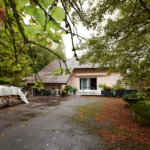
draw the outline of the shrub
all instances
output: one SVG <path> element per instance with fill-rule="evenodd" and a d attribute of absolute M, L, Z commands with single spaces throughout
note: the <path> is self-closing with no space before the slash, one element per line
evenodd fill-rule
<path fill-rule="evenodd" d="M 111 87 L 110 86 L 106 86 L 107 89 L 111 89 Z"/>
<path fill-rule="evenodd" d="M 99 88 L 103 88 L 103 84 L 99 84 L 98 86 Z"/>
<path fill-rule="evenodd" d="M 125 87 L 119 87 L 118 86 L 117 91 L 121 91 L 125 90 Z"/>
<path fill-rule="evenodd" d="M 65 90 L 70 90 L 71 86 L 70 85 L 66 85 L 64 89 Z"/>
<path fill-rule="evenodd" d="M 66 93 L 66 91 L 64 90 L 62 90 L 62 93 Z"/>
<path fill-rule="evenodd" d="M 103 86 L 103 90 L 106 90 L 107 88 L 106 84 L 104 82 Z"/>
<path fill-rule="evenodd" d="M 73 91 L 77 91 L 79 90 L 75 87 L 73 87 Z"/>
<path fill-rule="evenodd" d="M 124 87 L 117 85 L 113 85 L 111 88 L 111 93 L 113 93 L 115 89 L 116 93 L 117 91 L 121 91 L 125 90 L 125 87 Z"/>
<path fill-rule="evenodd" d="M 98 85 L 99 88 L 103 88 L 103 90 L 106 90 L 107 89 L 107 87 L 109 87 L 109 86 L 106 86 L 105 82 L 104 84 L 100 84 Z M 108 89 L 109 89 L 109 88 Z"/>
<path fill-rule="evenodd" d="M 150 104 L 147 104 L 142 101 L 137 102 L 136 105 L 135 103 L 133 107 L 134 115 L 135 120 L 141 124 L 142 125 L 150 125 Z"/>
<path fill-rule="evenodd" d="M 129 94 L 124 94 L 122 99 L 130 104 L 132 103 L 136 103 L 136 102 L 144 100 L 143 99 L 143 98 L 138 96 L 136 93 L 137 92 L 133 92 Z"/>

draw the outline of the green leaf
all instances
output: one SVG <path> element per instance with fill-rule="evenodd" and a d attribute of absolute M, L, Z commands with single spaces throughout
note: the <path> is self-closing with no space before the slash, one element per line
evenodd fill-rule
<path fill-rule="evenodd" d="M 51 39 L 53 38 L 53 33 L 50 29 L 49 32 L 48 32 Z"/>
<path fill-rule="evenodd" d="M 49 34 L 50 37 L 55 43 L 60 44 L 60 41 L 58 40 L 62 40 L 61 35 L 57 32 L 56 31 L 53 35 L 53 33 L 50 29 Z"/>
<path fill-rule="evenodd" d="M 5 8 L 5 5 L 4 0 L 0 0 L 0 6 Z"/>
<path fill-rule="evenodd" d="M 18 3 L 20 7 L 24 7 L 26 3 L 27 4 L 30 0 L 18 0 Z"/>
<path fill-rule="evenodd" d="M 44 30 L 43 30 L 39 28 L 40 29 L 36 29 L 35 32 L 36 33 L 43 34 L 44 32 Z"/>
<path fill-rule="evenodd" d="M 52 5 L 52 4 L 54 0 L 44 0 L 42 1 L 45 6 L 46 7 Z"/>
<path fill-rule="evenodd" d="M 26 5 L 24 9 L 26 14 L 32 16 L 33 16 L 33 12 L 35 9 L 36 8 L 32 5 L 28 5 L 27 7 Z"/>
<path fill-rule="evenodd" d="M 43 0 L 41 1 L 39 1 L 39 3 L 46 12 L 47 8 L 48 7 L 45 7 L 44 3 L 43 5 Z"/>
<path fill-rule="evenodd" d="M 46 18 L 43 12 L 38 8 L 36 8 L 33 12 L 34 15 L 37 22 L 39 22 L 43 27 L 45 24 L 45 22 Z"/>
<path fill-rule="evenodd" d="M 63 21 L 65 18 L 65 13 L 63 9 L 59 6 L 57 6 L 53 8 L 51 12 L 51 15 L 54 20 L 59 21 Z"/>
<path fill-rule="evenodd" d="M 31 34 L 35 32 L 35 29 L 32 27 L 27 27 L 26 30 L 29 34 Z"/>
<path fill-rule="evenodd" d="M 66 34 L 66 32 L 64 31 L 62 32 L 59 33 L 61 34 Z"/>
<path fill-rule="evenodd" d="M 60 43 L 62 42 L 58 41 L 53 40 L 53 42 L 57 44 L 62 44 Z"/>
<path fill-rule="evenodd" d="M 58 23 L 54 21 L 50 21 L 48 25 L 47 25 L 49 29 L 50 27 L 55 30 L 59 30 L 60 28 L 59 24 Z"/>
<path fill-rule="evenodd" d="M 40 25 L 36 25 L 35 28 L 35 33 L 43 34 L 44 32 L 44 27 L 43 29 Z"/>
<path fill-rule="evenodd" d="M 34 23 L 32 19 L 31 20 L 30 18 L 29 23 Z"/>
<path fill-rule="evenodd" d="M 57 32 L 54 33 L 55 40 L 59 40 L 57 41 L 62 40 L 61 34 L 60 34 Z"/>

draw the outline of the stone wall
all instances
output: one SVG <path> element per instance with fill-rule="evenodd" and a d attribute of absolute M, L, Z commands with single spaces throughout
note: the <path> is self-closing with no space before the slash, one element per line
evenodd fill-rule
<path fill-rule="evenodd" d="M 16 95 L 12 95 L 8 96 L 0 96 L 0 108 L 4 107 L 11 106 L 22 103 L 22 98 L 21 100 L 20 96 Z"/>

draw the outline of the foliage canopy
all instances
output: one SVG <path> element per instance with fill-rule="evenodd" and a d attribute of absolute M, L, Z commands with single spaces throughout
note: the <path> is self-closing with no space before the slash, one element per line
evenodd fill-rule
<path fill-rule="evenodd" d="M 90 8 L 85 12 L 87 20 L 91 24 L 83 23 L 88 29 L 92 29 L 97 31 L 97 33 L 92 35 L 92 37 L 86 40 L 86 42 L 80 45 L 79 49 L 86 49 L 87 51 L 82 58 L 82 62 L 90 62 L 94 64 L 98 63 L 100 68 L 110 67 L 109 74 L 112 72 L 120 72 L 123 77 L 123 80 L 128 79 L 133 82 L 137 82 L 140 78 L 146 78 L 149 76 L 150 64 L 150 45 L 149 47 L 150 41 L 150 5 L 149 0 L 140 0 L 128 1 L 124 0 L 120 1 L 112 0 L 98 0 L 97 3 L 93 0 L 93 2 L 89 1 Z"/>
<path fill-rule="evenodd" d="M 80 18 L 84 20 L 83 16 L 82 5 L 81 1 L 71 0 L 73 1 L 57 0 L 12 0 L 0 0 L 0 47 L 2 50 L 0 53 L 0 70 L 1 74 L 0 77 L 5 77 L 9 78 L 10 77 L 12 81 L 21 82 L 16 80 L 20 80 L 24 77 L 28 76 L 31 71 L 28 66 L 32 62 L 34 69 L 36 80 L 41 80 L 37 73 L 38 69 L 36 68 L 36 64 L 34 59 L 32 47 L 37 46 L 46 50 L 50 52 L 54 55 L 64 63 L 66 64 L 66 62 L 64 59 L 64 55 L 60 54 L 56 51 L 51 48 L 53 44 L 61 44 L 62 40 L 62 35 L 70 33 L 72 41 L 73 50 L 76 58 L 77 56 L 75 51 L 74 44 L 73 35 L 79 37 L 76 32 L 72 31 L 75 27 L 74 22 L 70 14 L 72 8 L 72 13 L 77 13 Z M 30 16 L 29 25 L 25 24 L 24 19 L 26 16 Z M 66 65 L 65 72 L 70 72 Z M 31 59 L 29 58 L 28 54 L 30 55 Z"/>

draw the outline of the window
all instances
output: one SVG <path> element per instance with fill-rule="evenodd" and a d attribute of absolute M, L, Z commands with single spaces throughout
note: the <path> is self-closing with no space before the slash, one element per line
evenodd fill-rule
<path fill-rule="evenodd" d="M 84 89 L 85 90 L 96 90 L 97 88 L 97 78 L 80 78 L 80 90 Z"/>

